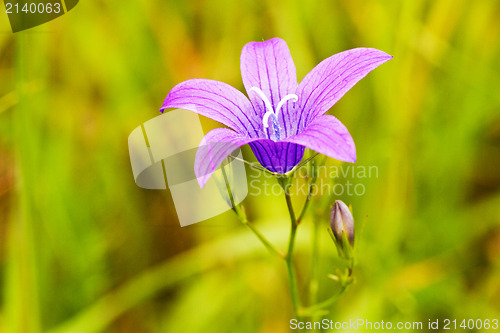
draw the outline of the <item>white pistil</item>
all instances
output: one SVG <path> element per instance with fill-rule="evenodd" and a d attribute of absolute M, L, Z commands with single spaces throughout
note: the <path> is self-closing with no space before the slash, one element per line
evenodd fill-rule
<path fill-rule="evenodd" d="M 295 94 L 288 94 L 281 99 L 277 106 L 275 115 L 277 117 L 282 107 L 288 100 L 292 100 L 294 103 L 298 101 L 298 96 Z"/>
<path fill-rule="evenodd" d="M 293 100 L 293 102 L 297 102 L 298 98 L 297 94 L 289 94 L 283 97 L 279 102 L 277 106 L 276 111 L 274 111 L 271 103 L 264 93 L 263 93 L 261 89 L 257 87 L 252 87 L 249 91 L 255 91 L 259 96 L 263 100 L 266 107 L 267 111 L 264 115 L 262 120 L 265 129 L 269 127 L 268 121 L 270 116 L 273 115 L 275 116 L 273 121 L 278 122 L 278 116 L 279 112 L 284 104 L 289 100 Z M 279 128 L 279 124 L 276 124 Z"/>
<path fill-rule="evenodd" d="M 264 102 L 265 106 L 266 106 L 267 110 L 266 114 L 264 115 L 264 119 L 266 119 L 266 123 L 269 116 L 268 113 L 274 113 L 274 111 L 271 103 L 267 97 L 265 95 L 260 88 L 256 87 L 252 87 L 251 89 L 250 87 L 250 91 L 255 91 L 261 98 Z M 267 127 L 266 124 L 265 127 Z"/>

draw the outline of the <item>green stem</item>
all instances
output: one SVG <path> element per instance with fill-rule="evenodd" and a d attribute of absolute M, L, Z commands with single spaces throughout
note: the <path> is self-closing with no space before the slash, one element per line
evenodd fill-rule
<path fill-rule="evenodd" d="M 252 225 L 249 222 L 245 213 L 243 209 L 241 209 L 240 205 L 236 205 L 234 199 L 225 170 L 224 164 L 221 168 L 231 205 L 233 210 L 236 214 L 239 220 L 251 230 L 261 242 L 272 254 L 275 254 L 285 259 L 285 255 L 279 250 L 261 233 Z"/>
<path fill-rule="evenodd" d="M 299 310 L 301 306 L 300 304 L 300 300 L 296 275 L 292 257 L 292 253 L 293 249 L 296 230 L 296 226 L 294 229 L 293 226 L 290 235 L 289 246 L 288 251 L 286 257 L 286 264 L 289 281 L 290 287 L 290 291 L 292 302 L 294 313 L 299 318 Z"/>
<path fill-rule="evenodd" d="M 293 260 L 293 253 L 296 235 L 297 227 L 298 226 L 291 200 L 290 194 L 288 190 L 288 186 L 290 183 L 290 178 L 286 177 L 286 178 L 277 178 L 280 184 L 284 191 L 291 222 L 291 229 L 289 238 L 288 249 L 286 254 L 285 259 L 289 281 L 290 292 L 291 296 L 294 313 L 298 320 L 300 320 L 300 312 L 301 304 L 299 295 L 297 279 L 294 265 Z"/>
<path fill-rule="evenodd" d="M 291 227 L 290 236 L 289 240 L 287 253 L 286 258 L 287 260 L 291 258 L 293 254 L 293 250 L 294 246 L 297 227 L 298 226 L 291 200 L 289 193 L 285 190 L 285 196 L 291 222 Z"/>

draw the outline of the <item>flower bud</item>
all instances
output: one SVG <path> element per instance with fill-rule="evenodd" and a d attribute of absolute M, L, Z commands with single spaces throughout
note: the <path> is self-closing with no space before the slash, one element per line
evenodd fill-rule
<path fill-rule="evenodd" d="M 332 208 L 330 218 L 330 223 L 336 243 L 340 245 L 342 249 L 344 247 L 344 236 L 352 247 L 354 243 L 354 224 L 353 217 L 348 207 L 341 200 L 336 200 Z"/>

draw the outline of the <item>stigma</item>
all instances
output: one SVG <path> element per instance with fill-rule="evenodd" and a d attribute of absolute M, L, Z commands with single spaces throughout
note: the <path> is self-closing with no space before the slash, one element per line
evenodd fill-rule
<path fill-rule="evenodd" d="M 288 100 L 292 100 L 293 102 L 297 102 L 298 98 L 297 94 L 289 94 L 283 97 L 279 102 L 275 110 L 273 109 L 272 104 L 259 87 L 253 87 L 248 91 L 252 91 L 256 92 L 263 101 L 265 105 L 267 110 L 262 119 L 264 130 L 267 137 L 275 142 L 281 140 L 281 128 L 279 124 L 278 117 L 280 111 L 283 106 Z M 268 132 L 265 130 L 269 127 L 269 118 L 271 118 L 272 124 L 272 134 L 270 138 Z"/>

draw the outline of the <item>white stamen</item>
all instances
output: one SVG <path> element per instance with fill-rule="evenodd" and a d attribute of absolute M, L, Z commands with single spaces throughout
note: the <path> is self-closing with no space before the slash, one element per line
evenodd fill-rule
<path fill-rule="evenodd" d="M 295 94 L 288 94 L 282 98 L 278 104 L 275 115 L 278 116 L 279 112 L 284 104 L 286 103 L 286 101 L 291 99 L 294 101 L 292 102 L 297 102 L 298 98 L 299 97 Z"/>
<path fill-rule="evenodd" d="M 279 112 L 284 104 L 289 100 L 293 100 L 293 102 L 297 102 L 298 98 L 299 97 L 295 94 L 289 94 L 283 97 L 278 104 L 276 110 L 276 112 L 273 110 L 272 105 L 268 98 L 265 95 L 260 88 L 256 87 L 252 87 L 249 91 L 255 91 L 264 102 L 265 105 L 268 111 L 264 114 L 263 118 L 263 122 L 264 128 L 268 128 L 269 127 L 268 122 L 269 117 L 273 114 L 275 115 L 277 121 Z"/>
<path fill-rule="evenodd" d="M 264 102 L 268 111 L 269 112 L 274 113 L 272 106 L 272 105 L 268 99 L 265 95 L 260 88 L 256 87 L 252 87 L 251 89 L 250 87 L 250 91 L 255 91 L 261 98 Z"/>
<path fill-rule="evenodd" d="M 269 116 L 270 116 L 274 114 L 275 113 L 271 111 L 267 111 L 269 112 L 266 112 L 263 118 L 263 122 L 264 128 L 268 128 L 269 127 L 268 122 L 268 120 Z"/>

